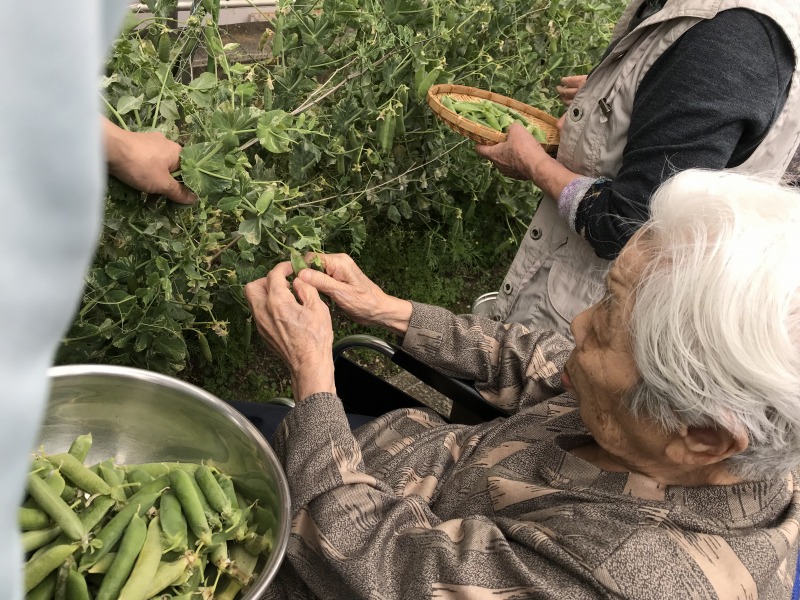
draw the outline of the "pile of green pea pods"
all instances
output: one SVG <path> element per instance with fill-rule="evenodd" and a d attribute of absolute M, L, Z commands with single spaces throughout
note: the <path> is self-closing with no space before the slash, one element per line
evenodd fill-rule
<path fill-rule="evenodd" d="M 28 496 L 19 511 L 23 547 L 28 557 L 24 569 L 25 599 L 104 600 L 194 599 L 209 597 L 225 600 L 234 600 L 248 586 L 272 548 L 277 524 L 273 511 L 245 498 L 235 487 L 232 478 L 209 464 L 163 463 L 116 465 L 111 458 L 89 467 L 83 463 L 91 447 L 91 434 L 78 436 L 66 453 L 35 455 L 27 479 Z"/>

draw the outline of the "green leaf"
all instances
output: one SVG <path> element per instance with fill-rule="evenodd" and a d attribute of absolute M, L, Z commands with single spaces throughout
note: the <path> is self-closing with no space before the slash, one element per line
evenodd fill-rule
<path fill-rule="evenodd" d="M 175 362 L 182 362 L 186 355 L 186 348 L 184 339 L 165 335 L 157 337 L 152 346 L 153 351 L 164 356 L 169 360 Z"/>
<path fill-rule="evenodd" d="M 249 219 L 242 222 L 239 227 L 238 232 L 249 243 L 255 245 L 259 245 L 261 240 L 261 223 L 260 219 Z"/>
<path fill-rule="evenodd" d="M 284 111 L 280 110 L 274 110 L 266 113 L 259 118 L 257 126 L 257 136 L 262 146 L 270 152 L 275 153 L 284 153 L 289 151 L 293 142 L 292 137 L 288 134 L 287 129 L 293 123 L 293 117 Z"/>
<path fill-rule="evenodd" d="M 233 179 L 233 168 L 225 164 L 225 157 L 220 144 L 209 142 L 185 146 L 181 153 L 181 173 L 184 183 L 199 196 L 206 197 L 217 195 L 222 193 L 231 187 Z"/>
<path fill-rule="evenodd" d="M 128 95 L 121 97 L 117 103 L 116 110 L 120 115 L 124 115 L 130 112 L 141 108 L 144 98 L 144 94 L 135 97 Z"/>
<path fill-rule="evenodd" d="M 241 197 L 233 196 L 226 196 L 221 199 L 217 205 L 218 208 L 226 212 L 231 212 L 240 206 L 243 200 Z"/>
<path fill-rule="evenodd" d="M 127 278 L 134 274 L 134 273 L 130 266 L 127 262 L 117 261 L 109 264 L 105 266 L 104 270 L 107 275 L 116 281 Z"/>
<path fill-rule="evenodd" d="M 204 72 L 201 75 L 189 83 L 188 87 L 193 90 L 198 91 L 206 91 L 212 89 L 217 86 L 218 80 L 214 73 Z"/>
<path fill-rule="evenodd" d="M 395 205 L 390 205 L 387 211 L 387 218 L 394 223 L 398 223 L 403 219 L 399 211 Z"/>
<path fill-rule="evenodd" d="M 177 104 L 174 100 L 168 99 L 162 101 L 159 108 L 159 112 L 162 118 L 173 121 L 177 120 L 180 116 L 178 109 Z"/>

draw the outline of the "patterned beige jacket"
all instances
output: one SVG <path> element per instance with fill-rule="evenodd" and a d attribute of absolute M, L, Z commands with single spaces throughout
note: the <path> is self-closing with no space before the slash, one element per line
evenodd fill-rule
<path fill-rule="evenodd" d="M 321 393 L 303 400 L 286 418 L 273 443 L 286 471 L 291 489 L 293 522 L 287 560 L 266 598 L 487 599 L 498 600 L 619 598 L 642 599 L 789 599 L 794 574 L 800 528 L 800 493 L 794 476 L 729 486 L 690 487 L 664 486 L 642 475 L 605 472 L 567 452 L 588 440 L 574 399 L 560 389 L 560 371 L 572 346 L 556 333 L 503 324 L 472 316 L 455 316 L 442 309 L 416 303 L 403 349 L 453 376 L 474 379 L 486 399 L 512 412 L 512 416 L 476 426 L 449 425 L 431 411 L 411 409 L 392 412 L 351 433 L 338 397 Z"/>

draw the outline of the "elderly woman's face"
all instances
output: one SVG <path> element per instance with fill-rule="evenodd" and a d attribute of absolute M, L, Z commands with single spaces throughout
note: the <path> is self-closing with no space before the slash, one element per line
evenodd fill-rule
<path fill-rule="evenodd" d="M 629 244 L 610 269 L 607 279 L 608 290 L 602 301 L 579 314 L 570 325 L 577 344 L 567 361 L 562 380 L 566 389 L 574 394 L 578 402 L 582 419 L 597 443 L 617 461 L 633 470 L 659 461 L 668 438 L 655 426 L 635 420 L 624 405 L 623 396 L 638 381 L 638 374 L 630 348 L 630 338 L 627 325 L 634 300 L 633 291 L 645 264 L 635 244 Z"/>

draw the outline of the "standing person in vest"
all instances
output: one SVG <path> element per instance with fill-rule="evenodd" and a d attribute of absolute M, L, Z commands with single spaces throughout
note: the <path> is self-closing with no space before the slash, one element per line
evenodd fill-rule
<path fill-rule="evenodd" d="M 572 318 L 601 297 L 607 266 L 649 215 L 649 198 L 658 185 L 675 172 L 690 168 L 726 169 L 783 176 L 800 143 L 800 9 L 797 0 L 633 0 L 618 22 L 604 57 L 588 77 L 563 78 L 560 96 L 569 106 L 564 118 L 557 160 L 549 156 L 524 128 L 512 126 L 506 142 L 493 146 L 477 146 L 475 150 L 508 176 L 533 181 L 545 194 L 501 287 L 491 313 L 493 319 L 556 330 L 567 336 Z"/>

